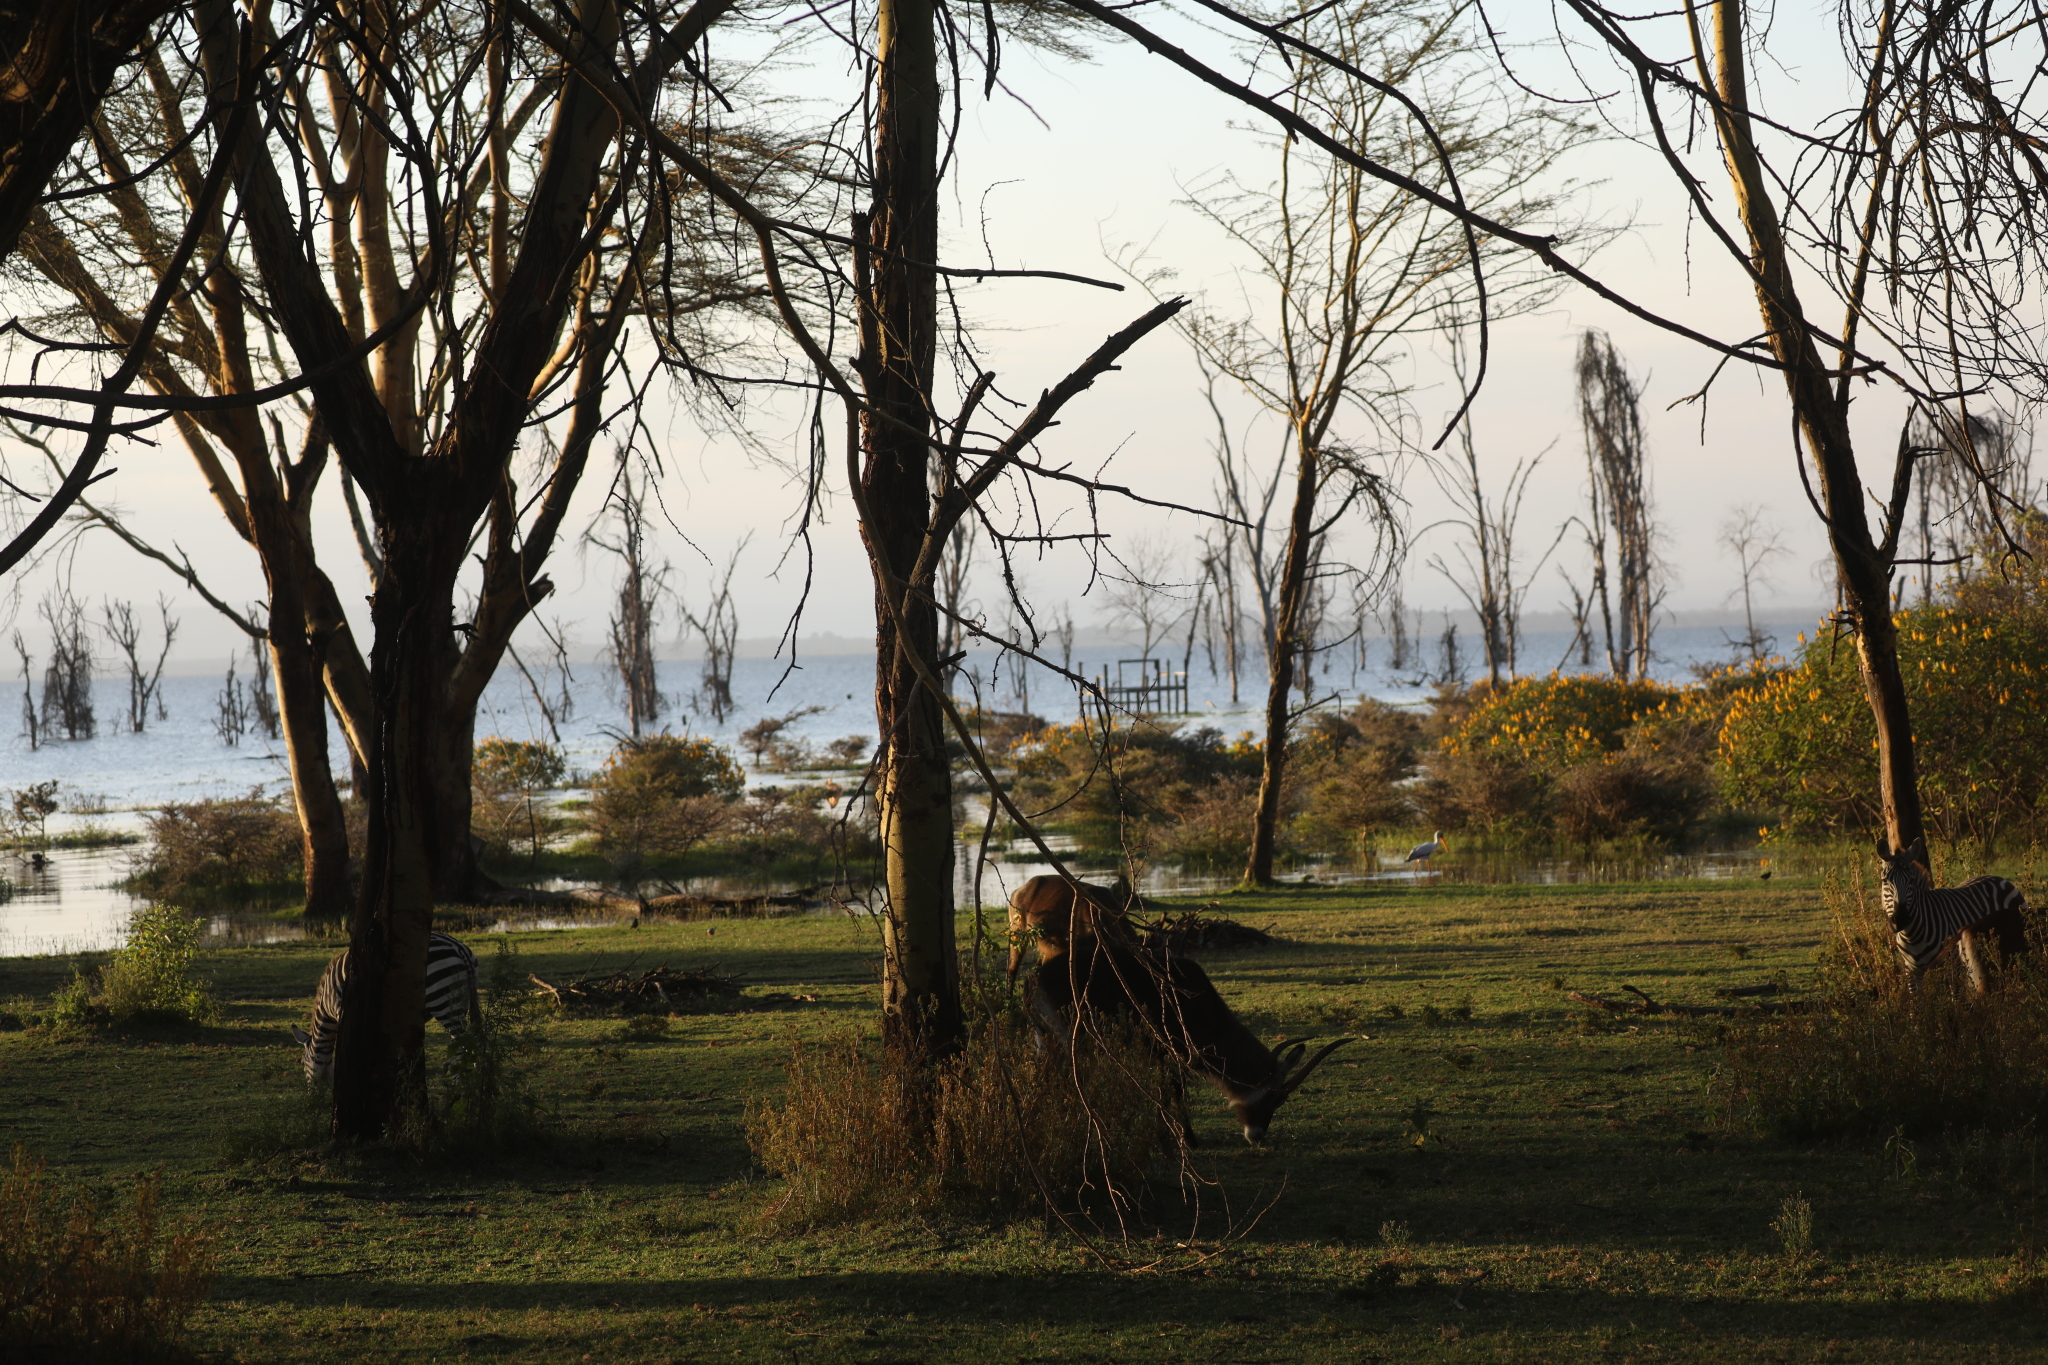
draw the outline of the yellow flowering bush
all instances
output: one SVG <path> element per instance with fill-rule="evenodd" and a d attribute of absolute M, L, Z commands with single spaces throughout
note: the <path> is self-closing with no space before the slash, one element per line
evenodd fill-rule
<path fill-rule="evenodd" d="M 2048 798 L 2048 728 L 2041 719 L 2048 704 L 2048 614 L 2035 594 L 1984 595 L 1908 609 L 1895 618 L 1925 816 L 1939 839 L 1996 841 L 2010 833 L 2033 830 Z M 1875 729 L 1851 636 L 1823 631 L 1803 643 L 1797 665 L 1736 702 L 1720 732 L 1719 751 L 1730 800 L 1779 810 L 1795 834 L 1874 829 L 1880 817 Z"/>

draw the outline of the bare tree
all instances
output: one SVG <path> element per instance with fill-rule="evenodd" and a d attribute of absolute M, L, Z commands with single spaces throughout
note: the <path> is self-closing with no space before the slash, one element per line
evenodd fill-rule
<path fill-rule="evenodd" d="M 1237 536 L 1229 527 L 1205 533 L 1202 543 L 1204 551 L 1202 563 L 1204 581 L 1209 585 L 1214 606 L 1212 618 L 1223 645 L 1224 669 L 1228 679 L 1231 705 L 1236 706 L 1240 700 L 1241 648 L 1244 614 L 1239 598 L 1236 558 Z"/>
<path fill-rule="evenodd" d="M 2031 443 L 2026 433 L 2003 414 L 1993 411 L 1956 411 L 1915 404 L 1900 432 L 1900 458 L 1911 462 L 1916 476 L 1917 529 L 1920 546 L 1919 577 L 1922 602 L 1930 601 L 1937 570 L 1946 567 L 1958 577 L 1970 577 L 1975 555 L 2002 542 L 2002 523 L 2007 513 L 2032 506 Z"/>
<path fill-rule="evenodd" d="M 508 642 L 507 652 L 528 688 L 554 743 L 561 744 L 560 726 L 572 717 L 574 708 L 573 690 L 574 678 L 564 637 L 558 620 L 552 629 L 537 620 L 548 643 L 550 654 L 548 661 L 540 665 L 539 675 L 527 666 L 515 647 Z M 552 685 L 544 685 L 543 678 L 551 680 Z"/>
<path fill-rule="evenodd" d="M 251 730 L 273 740 L 281 737 L 282 729 L 281 717 L 275 697 L 273 673 L 269 651 L 261 640 L 251 640 L 252 672 L 247 688 L 247 707 Z"/>
<path fill-rule="evenodd" d="M 19 659 L 24 690 L 22 700 L 22 733 L 28 740 L 32 751 L 40 747 L 43 737 L 39 713 L 35 704 L 33 664 L 32 656 L 20 631 L 16 629 L 12 638 L 13 647 Z"/>
<path fill-rule="evenodd" d="M 237 676 L 235 659 L 231 654 L 222 691 L 217 695 L 214 727 L 217 735 L 224 745 L 235 746 L 248 729 L 250 717 L 246 689 Z"/>
<path fill-rule="evenodd" d="M 1467 531 L 1471 543 L 1457 548 L 1458 564 L 1456 570 L 1438 554 L 1429 563 L 1458 590 L 1478 617 L 1488 679 L 1496 687 L 1516 673 L 1521 639 L 1521 611 L 1532 581 L 1564 535 L 1564 528 L 1519 582 L 1515 538 L 1528 485 L 1546 452 L 1516 460 L 1497 499 L 1487 497 L 1468 409 L 1456 426 L 1462 466 L 1454 470 L 1437 460 L 1428 465 L 1440 489 L 1450 497 L 1457 512 L 1449 521 Z M 1460 327 L 1449 323 L 1454 371 L 1464 389 L 1469 379 Z"/>
<path fill-rule="evenodd" d="M 1594 562 L 1593 594 L 1599 602 L 1605 626 L 1610 668 L 1618 679 L 1646 679 L 1649 674 L 1656 614 L 1664 597 L 1663 571 L 1656 554 L 1647 463 L 1647 447 L 1639 406 L 1641 388 L 1631 380 L 1623 361 L 1605 334 L 1589 328 L 1582 336 L 1576 366 L 1580 413 L 1588 459 L 1591 511 L 1587 526 Z M 1615 553 L 1612 580 L 1608 574 L 1607 537 L 1611 531 Z"/>
<path fill-rule="evenodd" d="M 698 686 L 692 694 L 692 704 L 699 712 L 711 715 L 715 723 L 722 723 L 735 707 L 732 685 L 739 630 L 737 612 L 731 589 L 737 565 L 751 538 L 750 532 L 734 546 L 721 572 L 707 584 L 707 595 L 702 613 L 694 613 L 686 606 L 681 609 L 687 628 L 700 636 L 705 651 Z"/>
<path fill-rule="evenodd" d="M 1111 627 L 1137 633 L 1142 656 L 1150 659 L 1154 645 L 1166 638 L 1187 610 L 1171 591 L 1180 585 L 1172 581 L 1177 571 L 1175 554 L 1164 541 L 1153 535 L 1138 535 L 1116 555 L 1117 569 L 1104 569 L 1102 576 Z"/>
<path fill-rule="evenodd" d="M 1754 615 L 1753 599 L 1756 591 L 1771 584 L 1769 568 L 1772 561 L 1790 555 L 1781 530 L 1767 518 L 1761 504 L 1741 504 L 1720 526 L 1719 543 L 1736 557 L 1740 585 L 1730 592 L 1726 601 L 1740 595 L 1745 612 L 1745 634 L 1741 640 L 1729 642 L 1740 652 L 1746 653 L 1752 662 L 1759 662 L 1774 648 L 1775 640 L 1759 628 Z"/>
<path fill-rule="evenodd" d="M 1471 271 L 1473 255 L 1499 260 L 1504 247 L 1475 241 L 1464 222 L 1413 194 L 1385 187 L 1356 163 L 1328 161 L 1288 137 L 1275 143 L 1276 181 L 1249 187 L 1228 175 L 1195 191 L 1192 205 L 1244 251 L 1271 303 L 1270 319 L 1200 314 L 1184 326 L 1208 371 L 1228 378 L 1283 430 L 1278 460 L 1240 456 L 1209 385 L 1217 421 L 1221 508 L 1236 524 L 1266 643 L 1268 678 L 1261 780 L 1244 878 L 1248 884 L 1267 884 L 1273 873 L 1293 690 L 1315 583 L 1310 566 L 1327 561 L 1319 545 L 1345 515 L 1361 510 L 1373 539 L 1359 571 L 1377 572 L 1396 530 L 1378 447 L 1397 447 L 1405 440 L 1403 363 L 1415 335 L 1434 330 L 1442 317 L 1487 306 Z M 1361 158 L 1517 222 L 1552 210 L 1555 198 L 1536 186 L 1581 129 L 1546 115 L 1483 73 L 1456 11 L 1422 4 L 1324 8 L 1288 22 L 1288 34 L 1339 55 L 1347 69 L 1310 63 L 1291 71 L 1277 104 L 1293 116 L 1324 120 Z M 1545 294 L 1545 283 L 1502 263 L 1493 289 L 1493 310 L 1532 306 Z M 1418 100 L 1432 136 L 1417 137 Z M 1350 421 L 1364 424 L 1366 438 L 1343 431 Z"/>
<path fill-rule="evenodd" d="M 621 451 L 619 474 L 607 502 L 618 531 L 612 540 L 590 531 L 586 539 L 618 559 L 620 576 L 607 636 L 610 657 L 627 713 L 629 734 L 636 740 L 658 720 L 665 706 L 657 684 L 654 647 L 659 599 L 668 592 L 669 565 L 650 561 L 647 539 L 646 487 L 636 487 L 630 462 Z"/>
<path fill-rule="evenodd" d="M 146 660 L 142 643 L 143 628 L 136 618 L 132 603 L 121 600 L 103 602 L 101 628 L 121 656 L 128 679 L 128 717 L 132 733 L 141 733 L 145 730 L 152 704 L 162 708 L 161 679 L 179 624 L 171 614 L 168 599 L 158 596 L 162 635 L 161 647 L 153 664 Z"/>
<path fill-rule="evenodd" d="M 90 739 L 96 734 L 96 715 L 93 696 L 96 665 L 84 608 L 63 586 L 47 592 L 37 608 L 51 635 L 50 656 L 44 672 L 41 700 L 41 728 L 45 737 L 60 731 L 67 740 Z"/>

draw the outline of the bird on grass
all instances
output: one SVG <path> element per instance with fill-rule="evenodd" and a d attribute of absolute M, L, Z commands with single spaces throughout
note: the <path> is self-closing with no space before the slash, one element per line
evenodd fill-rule
<path fill-rule="evenodd" d="M 1404 863 L 1421 862 L 1426 870 L 1429 860 L 1438 853 L 1448 851 L 1448 846 L 1440 832 L 1433 832 L 1432 840 L 1415 846 L 1404 859 Z"/>

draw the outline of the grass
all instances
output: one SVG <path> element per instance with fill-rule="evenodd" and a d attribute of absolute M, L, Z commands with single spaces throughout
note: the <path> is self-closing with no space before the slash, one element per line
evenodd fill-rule
<path fill-rule="evenodd" d="M 68 1177 L 105 1187 L 161 1164 L 166 1211 L 210 1225 L 220 1261 L 214 1296 L 192 1319 L 193 1347 L 207 1360 L 911 1362 L 1112 1361 L 1955 1361 L 2048 1359 L 2035 1185 L 1985 1183 L 1968 1144 L 1789 1145 L 1724 1129 L 1718 1025 L 1588 1016 L 1552 984 L 1615 997 L 1629 983 L 1666 1002 L 1711 1002 L 1713 988 L 1809 978 L 1829 924 L 1817 882 L 1782 876 L 1768 882 L 1299 889 L 1224 897 L 1223 912 L 1281 935 L 1277 947 L 1204 957 L 1214 980 L 1262 1035 L 1364 1031 L 1279 1112 L 1268 1149 L 1245 1148 L 1211 1090 L 1196 1092 L 1200 1224 L 1165 1178 L 1134 1241 L 1084 1243 L 1058 1223 L 989 1224 L 941 1212 L 864 1226 L 793 1227 L 775 1216 L 784 1189 L 755 1168 L 741 1123 L 748 1100 L 777 1093 L 791 1045 L 872 1029 L 878 944 L 869 930 L 835 917 L 745 920 L 512 935 L 523 967 L 550 979 L 592 968 L 705 965 L 746 978 L 746 999 L 638 1040 L 609 1018 L 547 1020 L 531 1081 L 561 1131 L 587 1135 L 536 1156 L 440 1166 L 271 1154 L 248 1133 L 288 1128 L 301 1080 L 284 1028 L 302 1015 L 331 945 L 261 945 L 200 955 L 224 1011 L 219 1025 L 67 1039 L 0 1033 L 0 1145 L 21 1141 Z M 87 960 L 0 959 L 0 1010 L 40 1010 Z"/>

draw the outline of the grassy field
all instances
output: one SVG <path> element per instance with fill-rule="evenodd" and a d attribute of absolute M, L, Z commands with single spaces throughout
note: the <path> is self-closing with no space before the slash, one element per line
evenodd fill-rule
<path fill-rule="evenodd" d="M 292 1106 L 302 1087 L 285 1027 L 304 1015 L 328 946 L 236 947 L 204 961 L 227 1010 L 214 1028 L 69 1040 L 0 1033 L 0 1135 L 97 1184 L 162 1165 L 170 1205 L 218 1232 L 221 1274 L 194 1336 L 202 1358 L 244 1361 L 1203 1361 L 2048 1360 L 2048 1302 L 2021 1251 L 2034 1217 L 2022 1198 L 1975 1177 L 1968 1148 L 1791 1148 L 1727 1131 L 1715 1089 L 1719 1024 L 1591 1018 L 1553 984 L 1617 995 L 1625 982 L 1668 1002 L 1712 1003 L 1714 988 L 1808 979 L 1828 921 L 1817 882 L 1783 880 L 1591 886 L 1306 888 L 1224 898 L 1223 913 L 1275 932 L 1278 945 L 1204 958 L 1223 992 L 1264 1035 L 1361 1032 L 1278 1116 L 1268 1148 L 1247 1149 L 1209 1090 L 1199 1096 L 1200 1171 L 1213 1178 L 1197 1228 L 1168 1171 L 1132 1238 L 1087 1246 L 1057 1225 L 930 1218 L 856 1227 L 794 1228 L 776 1218 L 780 1187 L 754 1169 L 740 1123 L 747 1098 L 775 1090 L 791 1039 L 873 1027 L 875 940 L 865 926 L 823 917 L 514 935 L 520 966 L 552 979 L 595 966 L 706 966 L 745 977 L 747 997 L 727 1011 L 680 1018 L 665 1039 L 625 1042 L 617 1020 L 546 1020 L 537 1089 L 580 1140 L 568 1154 L 439 1170 L 399 1164 L 229 1160 L 222 1152 Z M 73 959 L 0 960 L 0 1002 L 45 999 L 71 977 Z M 1797 1198 L 1811 1208 L 1811 1253 L 1793 1256 L 1773 1224 Z"/>

